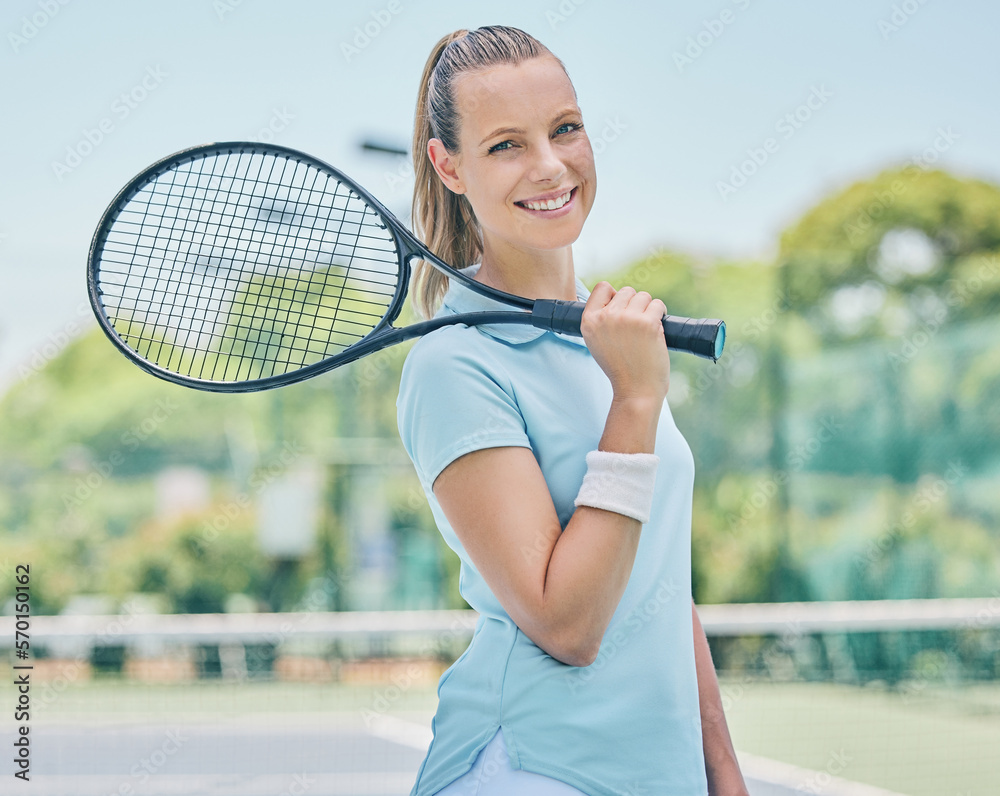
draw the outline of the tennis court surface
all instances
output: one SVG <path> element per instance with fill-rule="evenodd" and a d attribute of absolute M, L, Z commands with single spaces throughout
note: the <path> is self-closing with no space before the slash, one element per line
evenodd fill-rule
<path fill-rule="evenodd" d="M 54 725 L 37 733 L 33 751 L 32 780 L 25 792 L 50 796 L 172 796 L 176 794 L 210 794 L 214 796 L 278 796 L 309 793 L 324 796 L 400 796 L 408 794 L 425 748 L 422 725 L 396 720 L 384 721 L 373 727 L 355 726 L 343 718 L 319 717 L 304 722 L 301 715 L 198 723 L 132 724 L 117 722 Z M 755 756 L 744 756 L 752 796 L 788 796 L 805 792 L 865 796 L 889 796 L 890 791 L 836 782 L 831 776 Z M 812 782 L 819 786 L 814 790 L 802 790 Z"/>
<path fill-rule="evenodd" d="M 152 796 L 186 794 L 257 796 L 408 795 L 429 743 L 438 676 L 465 644 L 472 627 L 470 612 L 351 612 L 266 615 L 133 616 L 119 630 L 115 643 L 132 652 L 119 672 L 85 663 L 116 617 L 36 617 L 34 627 L 42 648 L 79 651 L 79 659 L 33 658 L 30 727 L 30 783 L 13 783 L 13 755 L 0 755 L 1 791 L 56 796 Z M 1000 614 L 991 601 L 940 600 L 810 604 L 702 606 L 702 621 L 719 646 L 721 696 L 752 796 L 982 796 L 996 794 L 1000 776 L 1000 682 L 988 672 L 961 668 L 960 661 L 998 662 Z M 883 655 L 902 651 L 910 662 L 903 678 L 891 679 L 891 666 L 864 672 L 845 665 L 875 651 Z M 271 637 L 282 639 L 272 668 L 260 671 L 250 645 Z M 184 653 L 196 647 L 218 651 L 216 674 L 196 671 Z M 0 710 L 0 738 L 12 739 L 25 722 L 8 709 Z M 13 707 L 18 699 L 13 677 L 0 682 L 0 704 Z M 816 650 L 825 650 L 828 667 L 819 666 Z M 0 633 L 0 648 L 13 633 Z M 11 625 L 2 617 L 0 632 Z"/>
<path fill-rule="evenodd" d="M 427 744 L 435 694 L 426 684 L 403 689 L 322 684 L 198 682 L 180 685 L 129 684 L 118 680 L 76 684 L 39 709 L 32 723 L 31 783 L 17 792 L 55 796 L 172 796 L 177 793 L 222 796 L 394 796 L 408 794 Z M 936 794 L 970 796 L 989 793 L 1000 777 L 995 750 L 1000 747 L 1000 729 L 995 714 L 964 708 L 954 696 L 925 693 L 918 704 L 889 695 L 824 684 L 723 681 L 730 721 L 753 796 L 820 794 L 824 796 L 875 796 Z M 976 705 L 1000 704 L 1000 690 L 970 697 Z M 13 725 L 6 716 L 0 726 L 8 738 Z M 871 782 L 892 782 L 917 787 L 889 787 Z M 0 694 L 12 696 L 10 687 L 2 688 Z"/>

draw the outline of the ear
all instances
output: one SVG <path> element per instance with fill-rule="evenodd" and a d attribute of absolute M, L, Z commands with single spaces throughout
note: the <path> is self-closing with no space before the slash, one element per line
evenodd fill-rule
<path fill-rule="evenodd" d="M 466 190 L 457 171 L 457 157 L 448 152 L 441 140 L 436 138 L 431 138 L 428 143 L 427 153 L 437 174 L 448 189 L 457 194 L 464 194 Z"/>

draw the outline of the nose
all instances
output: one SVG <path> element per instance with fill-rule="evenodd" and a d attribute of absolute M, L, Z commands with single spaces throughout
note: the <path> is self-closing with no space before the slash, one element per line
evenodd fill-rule
<path fill-rule="evenodd" d="M 533 156 L 529 176 L 532 181 L 541 183 L 556 182 L 562 178 L 566 171 L 565 164 L 550 140 L 547 139 L 533 147 Z"/>

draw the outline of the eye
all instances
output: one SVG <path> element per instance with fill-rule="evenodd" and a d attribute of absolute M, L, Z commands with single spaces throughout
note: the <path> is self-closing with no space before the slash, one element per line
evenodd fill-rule
<path fill-rule="evenodd" d="M 514 145 L 512 141 L 506 140 L 501 142 L 490 147 L 488 151 L 490 153 L 500 152 L 510 150 Z"/>
<path fill-rule="evenodd" d="M 558 135 L 565 134 L 578 131 L 583 129 L 583 123 L 564 123 L 557 128 L 555 132 Z"/>

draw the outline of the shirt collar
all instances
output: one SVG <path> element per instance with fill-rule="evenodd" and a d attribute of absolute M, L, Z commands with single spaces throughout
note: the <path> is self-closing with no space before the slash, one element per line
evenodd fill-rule
<path fill-rule="evenodd" d="M 478 293 L 456 280 L 450 280 L 450 284 L 436 317 L 451 314 L 459 314 L 498 310 L 517 311 L 517 308 Z M 497 339 L 513 344 L 527 343 L 547 333 L 546 330 L 526 324 L 484 324 L 476 327 L 481 331 Z M 577 277 L 575 281 L 577 300 L 585 302 L 591 293 Z M 553 333 L 557 337 L 584 347 L 583 337 Z M 473 277 L 477 272 L 481 264 L 476 264 L 459 270 L 464 275 Z"/>

